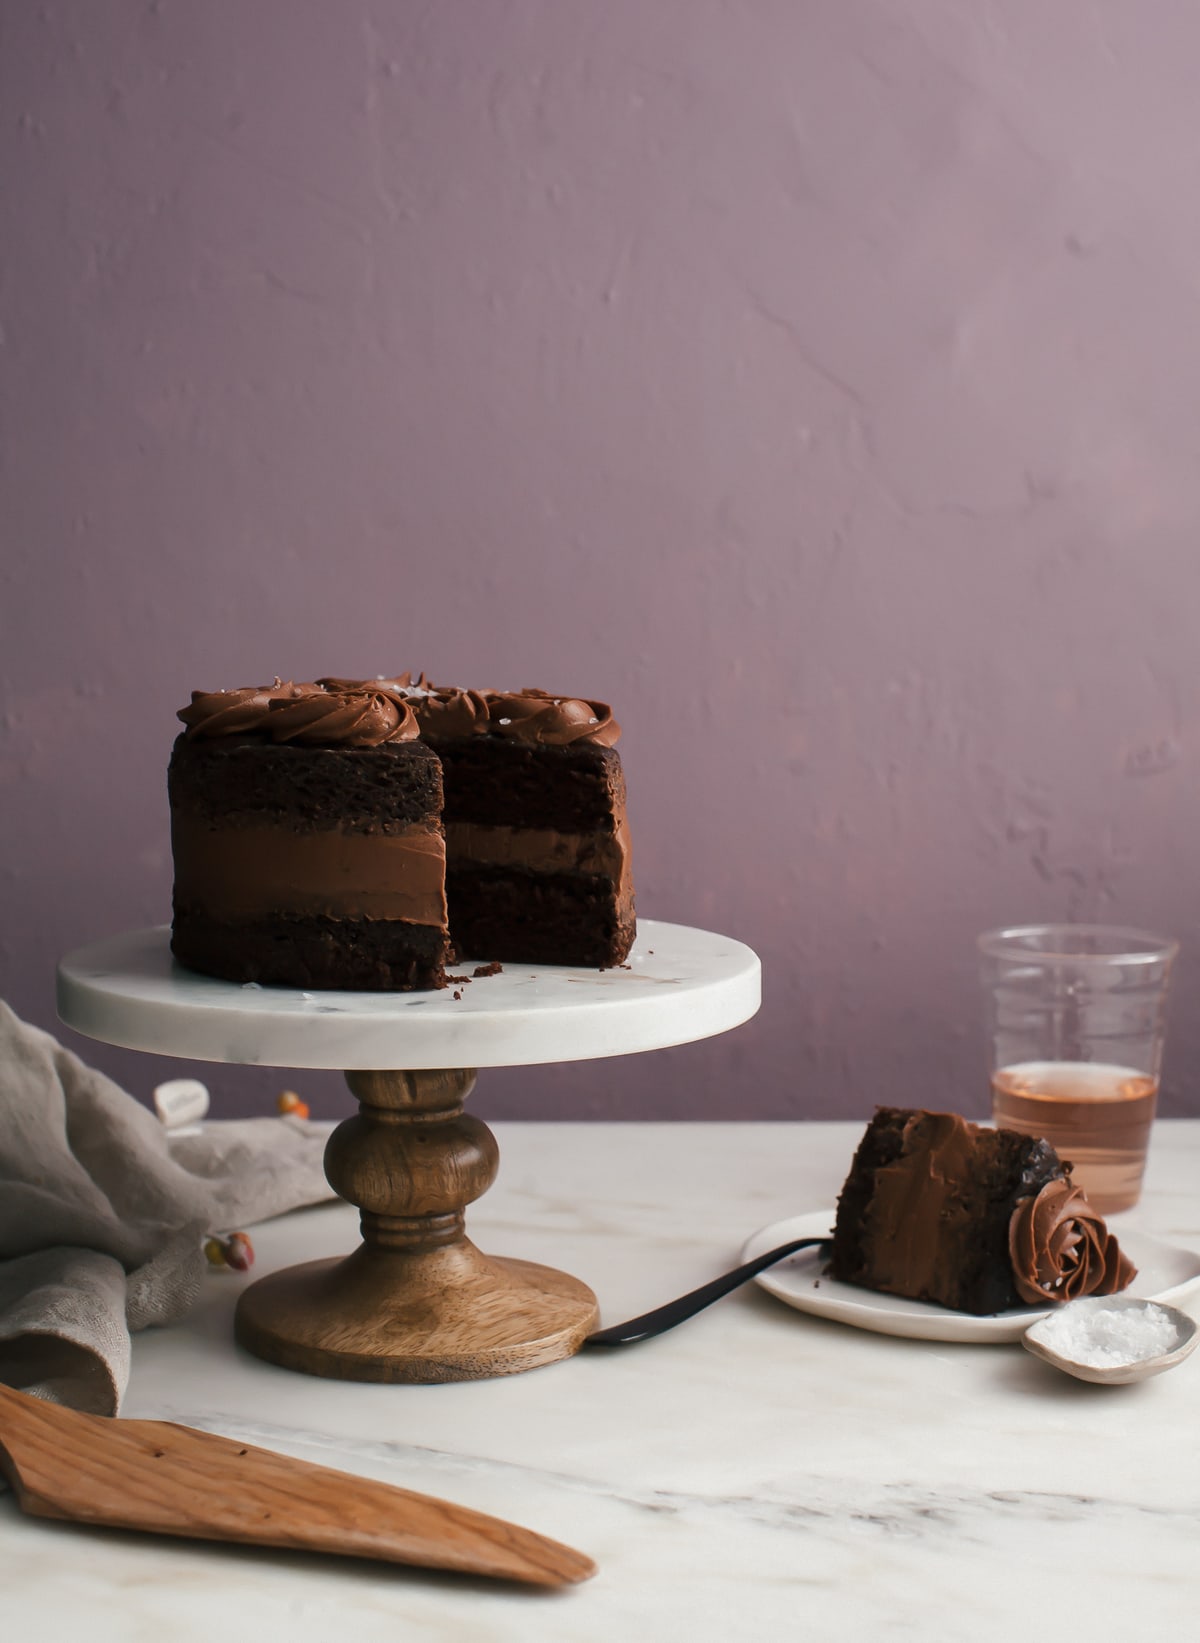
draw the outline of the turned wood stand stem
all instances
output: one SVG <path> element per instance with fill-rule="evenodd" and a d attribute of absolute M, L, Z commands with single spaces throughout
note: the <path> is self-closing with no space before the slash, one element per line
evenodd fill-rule
<path fill-rule="evenodd" d="M 389 1382 L 438 1382 L 508 1375 L 574 1354 L 598 1321 L 595 1297 L 585 1285 L 564 1273 L 530 1262 L 486 1256 L 465 1236 L 464 1209 L 492 1185 L 498 1169 L 498 1146 L 487 1125 L 462 1110 L 477 1075 L 470 1069 L 412 1071 L 355 1071 L 345 1075 L 361 1109 L 332 1133 L 325 1154 L 326 1177 L 338 1194 L 359 1207 L 363 1244 L 347 1258 L 314 1262 L 269 1275 L 243 1291 L 236 1311 L 236 1339 L 256 1355 L 285 1367 L 334 1378 Z"/>

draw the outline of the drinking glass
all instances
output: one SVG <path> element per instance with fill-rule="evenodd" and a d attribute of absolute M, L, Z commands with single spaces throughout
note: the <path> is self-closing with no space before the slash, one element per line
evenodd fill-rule
<path fill-rule="evenodd" d="M 998 1126 L 1046 1138 L 1073 1168 L 1073 1178 L 1101 1214 L 1133 1208 L 1139 1198 L 1159 1085 L 1169 978 L 1179 943 L 1146 931 L 1113 926 L 1076 924 L 1020 926 L 990 931 L 979 938 L 991 1074 L 993 1118 Z"/>

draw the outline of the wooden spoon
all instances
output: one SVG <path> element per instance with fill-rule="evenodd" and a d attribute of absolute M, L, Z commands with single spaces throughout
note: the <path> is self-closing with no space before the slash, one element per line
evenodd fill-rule
<path fill-rule="evenodd" d="M 335 1553 L 551 1586 L 584 1580 L 595 1572 L 595 1564 L 581 1553 L 524 1528 L 445 1501 L 312 1464 L 173 1423 L 93 1417 L 0 1386 L 0 1470 L 12 1485 L 21 1509 L 31 1515 L 178 1536 Z"/>

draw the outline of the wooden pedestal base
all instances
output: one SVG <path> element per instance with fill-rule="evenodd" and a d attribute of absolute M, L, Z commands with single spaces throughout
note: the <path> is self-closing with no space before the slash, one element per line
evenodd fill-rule
<path fill-rule="evenodd" d="M 244 1291 L 237 1306 L 235 1336 L 250 1352 L 285 1367 L 332 1378 L 385 1382 L 437 1382 L 475 1379 L 518 1372 L 565 1358 L 576 1351 L 599 1320 L 595 1297 L 585 1285 L 564 1273 L 534 1263 L 484 1256 L 464 1234 L 464 1207 L 485 1192 L 495 1178 L 499 1153 L 488 1126 L 463 1112 L 462 1103 L 476 1081 L 473 1070 L 349 1073 L 346 1079 L 360 1103 L 360 1114 L 337 1127 L 326 1149 L 326 1174 L 335 1191 L 360 1207 L 364 1244 L 347 1258 L 310 1263 L 267 1276 Z"/>

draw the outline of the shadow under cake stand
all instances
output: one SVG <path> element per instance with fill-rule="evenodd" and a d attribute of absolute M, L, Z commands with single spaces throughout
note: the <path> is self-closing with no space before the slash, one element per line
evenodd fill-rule
<path fill-rule="evenodd" d="M 58 967 L 58 1011 L 65 1024 L 96 1040 L 146 1052 L 215 1062 L 343 1071 L 361 1110 L 333 1130 L 324 1165 L 333 1190 L 361 1209 L 362 1245 L 350 1255 L 299 1265 L 264 1277 L 243 1291 L 236 1310 L 235 1338 L 255 1355 L 288 1368 L 333 1378 L 386 1382 L 442 1382 L 516 1373 L 575 1353 L 599 1319 L 595 1296 L 584 1283 L 549 1266 L 483 1254 L 465 1234 L 464 1212 L 496 1179 L 499 1149 L 488 1126 L 462 1109 L 480 1067 L 529 1065 L 626 1055 L 690 1042 L 725 1032 L 755 1015 L 762 997 L 759 959 L 747 946 L 715 933 L 642 919 L 628 964 L 603 971 L 505 963 L 500 973 L 452 983 L 445 991 L 410 993 L 309 992 L 226 983 L 185 970 L 172 960 L 167 927 L 125 933 L 72 953 Z M 452 973 L 470 978 L 478 960 L 453 965 Z"/>

